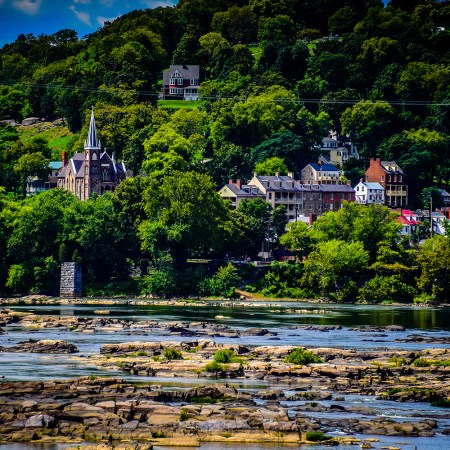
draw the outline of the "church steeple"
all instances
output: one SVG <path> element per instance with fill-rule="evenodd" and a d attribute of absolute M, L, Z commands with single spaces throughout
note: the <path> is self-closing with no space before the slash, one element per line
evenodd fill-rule
<path fill-rule="evenodd" d="M 86 140 L 85 139 L 85 143 L 84 147 L 86 148 L 95 149 L 100 149 L 101 147 L 100 141 L 98 138 L 96 130 L 95 118 L 94 113 L 94 109 L 92 106 L 92 111 L 89 128 L 88 136 Z"/>

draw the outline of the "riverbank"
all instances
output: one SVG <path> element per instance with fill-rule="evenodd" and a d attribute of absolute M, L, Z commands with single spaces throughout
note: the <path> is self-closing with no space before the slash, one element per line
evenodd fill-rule
<path fill-rule="evenodd" d="M 330 434 L 332 441 L 345 445 L 336 432 L 345 433 L 346 442 L 358 436 L 357 444 L 374 437 L 382 442 L 383 436 L 395 436 L 399 438 L 430 439 L 450 435 L 450 410 L 445 409 L 450 399 L 450 337 L 442 333 L 408 333 L 402 325 L 360 325 L 351 327 L 319 323 L 330 315 L 330 308 L 291 304 L 266 306 L 264 311 L 278 321 L 287 320 L 291 324 L 287 330 L 261 326 L 261 310 L 250 306 L 226 309 L 219 307 L 212 309 L 210 302 L 198 308 L 187 301 L 186 306 L 151 307 L 82 305 L 55 305 L 11 307 L 0 308 L 0 326 L 3 336 L 0 354 L 10 358 L 24 355 L 23 363 L 37 355 L 49 364 L 63 358 L 75 367 L 84 367 L 93 375 L 68 379 L 39 380 L 21 381 L 4 380 L 0 385 L 0 433 L 6 443 L 24 440 L 42 442 L 131 441 L 134 448 L 183 443 L 195 445 L 210 441 L 297 444 L 309 438 Z M 356 349 L 322 345 L 326 338 L 331 342 L 341 336 L 362 343 Z M 233 326 L 233 315 L 243 312 L 256 319 L 253 327 Z M 163 310 L 170 317 L 190 309 L 197 320 L 168 320 L 160 315 Z M 301 346 L 314 357 L 307 360 L 291 360 L 286 358 Z M 385 415 L 386 409 L 411 404 L 410 414 Z M 312 335 L 320 337 L 316 346 L 304 345 Z M 312 318 L 319 322 L 315 325 L 298 323 Z M 143 311 L 150 316 L 136 317 L 136 311 Z M 198 320 L 208 311 L 208 321 Z M 16 335 L 27 336 L 27 340 L 17 340 Z M 120 318 L 127 311 L 134 315 Z M 337 317 L 344 320 L 340 308 Z M 368 340 L 377 346 L 370 349 Z M 375 441 L 372 448 L 381 448 Z"/>

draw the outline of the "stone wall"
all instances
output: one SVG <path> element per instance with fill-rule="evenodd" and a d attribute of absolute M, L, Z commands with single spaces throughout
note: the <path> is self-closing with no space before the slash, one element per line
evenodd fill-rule
<path fill-rule="evenodd" d="M 81 268 L 78 263 L 74 262 L 62 262 L 61 267 L 60 297 L 69 298 L 82 297 L 82 279 Z"/>

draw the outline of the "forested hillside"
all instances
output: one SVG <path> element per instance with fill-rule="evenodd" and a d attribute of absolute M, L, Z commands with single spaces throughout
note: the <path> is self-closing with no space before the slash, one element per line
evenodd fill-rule
<path fill-rule="evenodd" d="M 406 173 L 411 207 L 423 207 L 423 190 L 448 184 L 450 171 L 450 1 L 425 0 L 391 0 L 386 7 L 380 0 L 180 0 L 177 6 L 130 12 L 82 39 L 69 29 L 50 35 L 22 35 L 0 50 L 0 118 L 18 121 L 33 115 L 51 120 L 63 118 L 71 133 L 60 146 L 72 153 L 82 150 L 91 107 L 95 107 L 97 127 L 104 148 L 126 163 L 136 177 L 125 181 L 115 194 L 81 204 L 68 193 L 50 192 L 33 199 L 21 200 L 27 175 L 46 173 L 49 162 L 60 150 L 42 138 L 24 139 L 13 125 L 0 126 L 0 284 L 13 291 L 42 290 L 56 283 L 58 262 L 63 258 L 81 259 L 90 282 L 126 278 L 129 267 L 158 267 L 158 275 L 171 286 L 167 266 L 184 272 L 186 259 L 193 256 L 255 255 L 267 233 L 267 222 L 276 230 L 277 212 L 256 204 L 231 213 L 214 192 L 230 178 L 249 179 L 256 165 L 268 171 L 299 171 L 309 162 L 316 162 L 315 147 L 331 129 L 348 136 L 357 147 L 362 159 L 351 159 L 343 169 L 352 182 L 360 179 L 371 156 L 398 162 Z M 201 102 L 191 108 L 171 109 L 160 103 L 162 71 L 171 64 L 199 64 L 201 68 Z M 404 264 L 399 268 L 366 272 L 350 286 L 349 298 L 356 299 L 356 290 L 373 277 L 401 277 L 403 266 L 413 268 L 404 279 L 411 289 L 419 287 L 416 256 L 406 258 L 396 246 L 395 254 L 382 254 L 383 265 Z M 349 237 L 330 232 L 326 236 L 310 233 L 304 253 L 325 251 L 318 242 Z M 363 248 L 355 267 L 366 268 L 380 262 L 377 248 Z M 349 273 L 343 273 L 332 284 L 339 293 Z M 308 264 L 302 277 L 305 286 L 318 286 L 313 276 L 308 283 Z M 391 235 L 380 238 L 379 242 L 398 243 Z M 276 247 L 281 232 L 274 231 L 271 239 Z M 421 290 L 429 294 L 432 288 L 424 281 Z M 97 238 L 90 230 L 98 220 Z M 215 278 L 204 292 L 213 292 Z M 48 235 L 38 244 L 43 228 Z"/>

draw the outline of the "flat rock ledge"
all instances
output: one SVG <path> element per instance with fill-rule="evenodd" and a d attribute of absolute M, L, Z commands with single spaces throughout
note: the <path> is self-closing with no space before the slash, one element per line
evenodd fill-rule
<path fill-rule="evenodd" d="M 277 402 L 268 401 L 263 404 L 257 400 L 258 395 L 239 391 L 224 384 L 201 386 L 188 390 L 163 391 L 158 386 L 146 383 L 137 385 L 128 384 L 119 378 L 107 378 L 83 377 L 78 379 L 37 382 L 7 382 L 0 384 L 0 443 L 32 441 L 47 442 L 128 442 L 128 448 L 147 449 L 154 445 L 197 445 L 202 442 L 243 442 L 289 444 L 305 442 L 306 431 L 320 431 L 320 421 L 309 419 L 305 410 L 298 409 L 294 415 L 288 413 L 288 409 Z M 347 429 L 360 433 L 385 434 L 393 436 L 422 435 L 432 435 L 437 423 L 430 419 L 413 422 L 393 422 L 386 419 L 366 420 L 347 419 Z M 328 426 L 335 426 L 337 418 L 322 421 Z M 339 439 L 333 439 L 329 444 L 339 445 Z"/>
<path fill-rule="evenodd" d="M 78 348 L 73 344 L 69 342 L 62 340 L 35 340 L 31 339 L 27 341 L 20 342 L 16 345 L 11 347 L 0 347 L 0 352 L 23 353 L 69 354 L 79 352 Z"/>

